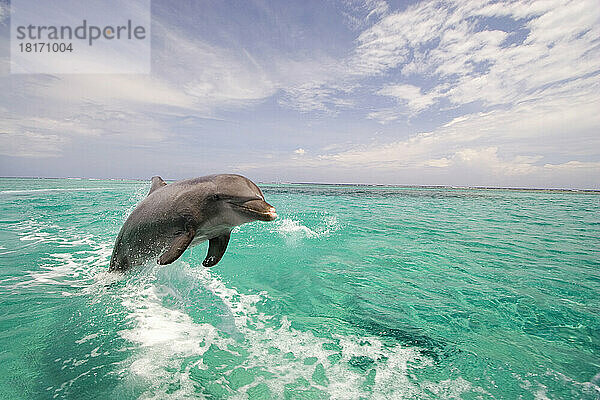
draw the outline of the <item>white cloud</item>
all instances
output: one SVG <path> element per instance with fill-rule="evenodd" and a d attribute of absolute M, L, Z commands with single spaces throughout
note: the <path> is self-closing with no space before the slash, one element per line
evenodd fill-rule
<path fill-rule="evenodd" d="M 389 6 L 385 0 L 345 0 L 341 3 L 346 6 L 348 10 L 342 10 L 342 13 L 345 17 L 349 25 L 353 29 L 363 28 L 371 22 L 375 21 L 388 13 L 389 9 Z"/>
<path fill-rule="evenodd" d="M 369 76 L 379 74 L 396 67 L 407 60 L 410 53 L 410 49 L 421 43 L 425 43 L 435 38 L 447 16 L 445 9 L 432 2 L 426 2 L 424 6 L 410 7 L 404 11 L 388 15 L 372 27 L 361 33 L 357 39 L 357 46 L 354 54 L 349 63 L 354 73 Z"/>
<path fill-rule="evenodd" d="M 321 160 L 350 168 L 360 167 L 383 171 L 422 168 L 486 172 L 488 177 L 547 176 L 551 170 L 580 175 L 599 168 L 597 163 L 577 161 L 580 157 L 598 157 L 600 146 L 600 53 L 596 38 L 600 37 L 600 9 L 594 1 L 512 2 L 499 4 L 483 1 L 479 2 L 422 2 L 401 12 L 390 14 L 360 35 L 354 63 L 358 71 L 366 75 L 384 74 L 399 67 L 406 78 L 412 76 L 429 83 L 428 90 L 406 83 L 385 84 L 376 94 L 395 98 L 402 107 L 394 108 L 387 107 L 368 113 L 367 118 L 386 123 L 406 116 L 406 107 L 412 113 L 423 112 L 443 98 L 457 105 L 479 101 L 486 111 L 459 116 L 429 133 L 414 135 L 404 140 L 382 144 L 356 146 L 345 151 L 322 155 Z M 513 33 L 485 28 L 482 17 L 510 17 L 525 29 L 521 40 Z M 571 160 L 557 163 L 548 160 Z"/>
<path fill-rule="evenodd" d="M 60 156 L 62 147 L 67 141 L 67 139 L 58 135 L 52 134 L 43 134 L 26 131 L 9 133 L 0 131 L 0 154 L 15 157 L 56 157 Z"/>
<path fill-rule="evenodd" d="M 365 3 L 367 10 L 369 11 L 366 17 L 367 21 L 368 20 L 374 17 L 380 17 L 386 15 L 389 9 L 387 2 L 382 0 L 366 0 Z"/>
<path fill-rule="evenodd" d="M 568 172 L 575 170 L 585 170 L 596 173 L 600 172 L 600 162 L 588 162 L 574 161 L 570 161 L 565 163 L 559 164 L 545 164 L 542 168 L 553 171 L 558 171 L 565 170 Z"/>
<path fill-rule="evenodd" d="M 36 87 L 32 95 L 43 101 L 50 99 L 57 101 L 78 103 L 82 101 L 92 101 L 99 105 L 110 105 L 120 104 L 129 108 L 151 105 L 185 108 L 193 108 L 195 99 L 181 90 L 158 78 L 144 75 L 112 75 L 104 76 L 74 75 L 62 75 L 50 81 L 36 85 L 36 78 L 28 78 L 25 86 Z"/>
<path fill-rule="evenodd" d="M 411 112 L 418 112 L 424 110 L 434 103 L 437 96 L 433 93 L 429 93 L 423 94 L 421 89 L 417 86 L 405 84 L 399 84 L 397 85 L 390 85 L 386 86 L 377 92 L 377 94 L 393 97 L 401 103 L 405 103 Z"/>
<path fill-rule="evenodd" d="M 570 82 L 569 86 L 546 91 L 547 96 L 523 102 L 511 108 L 460 116 L 449 123 L 430 132 L 413 135 L 404 140 L 389 143 L 358 146 L 344 151 L 322 155 L 322 159 L 333 161 L 348 166 L 366 166 L 377 169 L 396 168 L 409 166 L 432 165 L 432 160 L 459 160 L 468 161 L 470 157 L 477 161 L 481 161 L 485 158 L 491 159 L 502 154 L 504 158 L 523 160 L 522 155 L 543 155 L 548 158 L 585 157 L 596 156 L 600 147 L 600 137 L 598 130 L 600 123 L 600 85 L 590 78 Z M 466 149 L 489 149 L 477 158 Z M 442 166 L 447 161 L 439 161 L 436 166 Z M 530 164 L 542 159 L 526 160 Z M 564 94 L 565 89 L 569 95 Z"/>
<path fill-rule="evenodd" d="M 367 118 L 377 121 L 379 123 L 384 125 L 390 122 L 397 120 L 399 116 L 397 111 L 392 109 L 383 109 L 368 113 Z"/>
<path fill-rule="evenodd" d="M 101 130 L 87 127 L 80 124 L 75 120 L 58 120 L 40 117 L 33 117 L 26 120 L 14 121 L 7 119 L 6 123 L 16 122 L 16 127 L 11 130 L 36 131 L 42 131 L 68 133 L 77 135 L 92 136 L 99 135 Z"/>
<path fill-rule="evenodd" d="M 335 63 L 333 74 L 318 73 L 306 82 L 285 87 L 287 98 L 284 104 L 302 111 L 326 111 L 351 105 L 347 101 L 337 102 L 367 79 L 379 76 L 388 80 L 375 93 L 404 100 L 412 113 L 419 113 L 444 98 L 457 105 L 461 105 L 478 101 L 487 106 L 513 104 L 541 89 L 598 72 L 599 49 L 595 43 L 600 33 L 600 9 L 594 0 L 572 1 L 539 1 L 525 2 L 516 1 L 498 3 L 487 1 L 421 2 L 402 11 L 391 13 L 388 9 L 376 15 L 381 19 L 358 35 L 355 47 L 349 57 Z M 486 27 L 486 18 L 507 17 L 516 26 L 521 26 L 522 31 L 504 31 Z M 414 76 L 428 83 L 427 89 L 417 87 L 412 83 Z M 401 117 L 405 112 L 400 108 L 397 112 Z M 374 119 L 374 110 L 367 117 Z"/>
<path fill-rule="evenodd" d="M 475 170 L 483 170 L 487 172 L 491 175 L 501 176 L 524 175 L 534 173 L 539 167 L 532 164 L 541 158 L 540 156 L 534 157 L 519 156 L 511 159 L 503 159 L 498 156 L 498 147 L 488 147 L 486 148 L 465 148 L 456 152 L 448 162 L 448 166 L 455 165 L 463 166 Z"/>
<path fill-rule="evenodd" d="M 294 149 L 294 154 L 300 155 L 304 155 L 306 152 L 303 148 L 299 148 L 295 150 Z"/>
<path fill-rule="evenodd" d="M 441 157 L 443 158 L 426 160 L 423 164 L 426 166 L 431 167 L 441 168 L 445 168 L 451 165 L 453 161 L 445 157 Z"/>
<path fill-rule="evenodd" d="M 600 33 L 600 9 L 595 0 L 552 2 L 543 1 L 498 3 L 484 2 L 423 2 L 397 13 L 391 14 L 359 36 L 355 64 L 366 74 L 381 73 L 400 66 L 404 74 L 429 77 L 428 81 L 438 82 L 437 92 L 457 105 L 481 100 L 485 105 L 512 104 L 550 85 L 563 85 L 566 81 L 583 77 L 599 71 L 599 51 L 596 41 Z M 529 31 L 522 43 L 505 44 L 515 33 L 483 28 L 484 17 L 509 17 Z M 403 95 L 414 97 L 417 108 L 419 101 L 429 102 L 421 93 L 404 91 Z M 383 89 L 378 94 L 388 95 L 389 90 Z"/>
<path fill-rule="evenodd" d="M 327 112 L 331 110 L 327 103 L 331 104 L 332 97 L 334 90 L 321 84 L 308 83 L 292 87 L 286 90 L 286 96 L 279 103 L 302 112 L 317 111 Z"/>
<path fill-rule="evenodd" d="M 327 85 L 323 83 L 309 83 L 287 88 L 285 92 L 285 96 L 280 100 L 280 104 L 287 106 L 298 111 L 305 112 L 317 111 L 330 114 L 335 114 L 337 109 L 343 107 L 349 108 L 353 105 L 352 101 L 342 98 L 344 90 Z"/>
<path fill-rule="evenodd" d="M 8 17 L 9 13 L 9 7 L 7 4 L 0 2 L 0 22 L 3 22 Z"/>
<path fill-rule="evenodd" d="M 430 132 L 415 134 L 405 139 L 392 142 L 347 146 L 345 150 L 322 151 L 320 155 L 303 160 L 303 165 L 319 168 L 368 171 L 377 176 L 414 176 L 432 173 L 429 182 L 422 181 L 417 183 L 469 182 L 480 185 L 495 184 L 505 185 L 594 187 L 594 174 L 600 173 L 600 162 L 580 160 L 597 158 L 600 147 L 600 112 L 600 84 L 593 75 L 548 88 L 535 93 L 514 106 L 460 116 Z M 394 113 L 371 116 L 383 120 L 396 117 Z"/>

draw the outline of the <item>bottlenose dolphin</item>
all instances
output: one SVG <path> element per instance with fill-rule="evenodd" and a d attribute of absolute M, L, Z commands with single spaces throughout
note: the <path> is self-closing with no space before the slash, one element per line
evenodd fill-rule
<path fill-rule="evenodd" d="M 209 240 L 208 254 L 202 264 L 207 267 L 214 266 L 220 261 L 226 250 L 232 229 L 236 226 L 256 220 L 273 221 L 277 216 L 275 208 L 266 202 L 260 189 L 251 181 L 243 176 L 231 174 L 220 174 L 179 181 L 167 185 L 159 176 L 153 177 L 151 188 L 146 198 L 140 202 L 126 220 L 117 237 L 110 262 L 109 271 L 124 271 L 133 266 L 143 264 L 146 260 L 160 255 L 157 261 L 160 265 L 170 264 L 179 258 L 187 248 Z"/>

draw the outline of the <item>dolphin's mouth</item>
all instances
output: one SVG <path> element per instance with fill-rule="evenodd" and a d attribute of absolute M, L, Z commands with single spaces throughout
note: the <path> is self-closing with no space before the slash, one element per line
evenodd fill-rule
<path fill-rule="evenodd" d="M 277 214 L 275 208 L 263 200 L 255 199 L 257 200 L 251 200 L 240 204 L 232 203 L 232 204 L 245 214 L 249 215 L 258 220 L 265 221 L 272 221 L 277 218 Z"/>

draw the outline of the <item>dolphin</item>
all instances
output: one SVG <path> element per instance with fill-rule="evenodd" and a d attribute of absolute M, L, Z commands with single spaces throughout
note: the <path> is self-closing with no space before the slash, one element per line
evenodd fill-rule
<path fill-rule="evenodd" d="M 266 202 L 260 189 L 250 180 L 242 176 L 233 174 L 220 174 L 179 181 L 168 184 L 159 176 L 153 177 L 150 190 L 146 198 L 139 203 L 126 220 L 117 237 L 110 262 L 109 271 L 125 271 L 154 257 L 158 257 L 157 262 L 161 265 L 170 264 L 179 258 L 187 248 L 209 240 L 208 253 L 202 264 L 206 267 L 212 267 L 220 261 L 226 250 L 230 237 L 231 230 L 236 226 L 257 220 L 264 221 L 272 221 L 277 218 L 275 208 Z"/>

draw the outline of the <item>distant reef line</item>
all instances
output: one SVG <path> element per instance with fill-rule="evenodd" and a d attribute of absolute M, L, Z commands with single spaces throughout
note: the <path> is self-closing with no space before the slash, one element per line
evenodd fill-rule
<path fill-rule="evenodd" d="M 514 187 L 494 186 L 471 186 L 449 185 L 416 185 L 394 184 L 348 183 L 314 182 L 269 181 L 256 181 L 260 184 L 275 184 L 298 185 L 328 186 L 361 187 L 378 187 L 382 188 L 387 187 L 393 188 L 422 189 L 448 189 L 471 190 L 500 190 L 523 191 L 558 192 L 600 193 L 600 189 L 557 188 Z M 151 178 L 101 178 L 79 177 L 50 177 L 28 176 L 0 176 L 0 179 L 35 179 L 58 180 L 81 180 L 104 181 L 118 181 L 149 182 Z M 178 179 L 163 179 L 169 182 L 180 180 Z"/>

